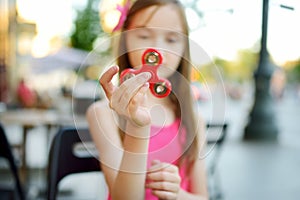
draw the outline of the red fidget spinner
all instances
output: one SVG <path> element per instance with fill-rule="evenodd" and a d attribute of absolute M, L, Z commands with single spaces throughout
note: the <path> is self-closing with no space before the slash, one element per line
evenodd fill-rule
<path fill-rule="evenodd" d="M 160 66 L 162 62 L 162 57 L 160 53 L 156 50 L 152 48 L 148 48 L 143 54 L 142 59 L 142 64 L 143 64 L 141 68 L 137 70 L 133 69 L 126 69 L 120 73 L 120 79 L 121 83 L 134 76 L 140 73 L 145 72 L 150 72 L 152 76 L 151 77 L 148 82 L 149 82 L 150 86 L 150 90 L 154 96 L 161 98 L 168 96 L 172 90 L 171 83 L 166 79 L 158 77 L 157 72 L 157 71 Z"/>

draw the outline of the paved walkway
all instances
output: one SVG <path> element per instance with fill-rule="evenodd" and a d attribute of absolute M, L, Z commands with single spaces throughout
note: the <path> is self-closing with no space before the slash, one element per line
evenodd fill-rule
<path fill-rule="evenodd" d="M 300 158 L 299 154 L 300 150 L 300 99 L 296 98 L 294 91 L 287 90 L 283 99 L 275 102 L 275 112 L 278 126 L 280 131 L 278 139 L 278 142 L 254 141 L 251 142 L 242 140 L 243 133 L 243 129 L 246 123 L 249 107 L 251 100 L 247 101 L 235 102 L 229 99 L 227 110 L 236 110 L 231 112 L 230 124 L 229 135 L 223 149 L 218 167 L 224 195 L 224 199 L 229 200 L 298 200 L 300 196 L 300 181 L 299 177 L 300 171 Z"/>

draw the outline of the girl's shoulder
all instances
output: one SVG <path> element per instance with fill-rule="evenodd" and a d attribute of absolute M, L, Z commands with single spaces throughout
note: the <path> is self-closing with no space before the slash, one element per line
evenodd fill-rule
<path fill-rule="evenodd" d="M 106 153 L 110 154 L 109 152 L 113 153 L 116 152 L 115 146 L 116 147 L 121 150 L 122 146 L 121 139 L 119 135 L 119 132 L 117 124 L 117 119 L 114 115 L 108 104 L 108 100 L 101 100 L 91 104 L 88 108 L 86 113 L 86 117 L 91 135 L 98 150 L 100 155 L 104 155 Z"/>
<path fill-rule="evenodd" d="M 104 113 L 111 112 L 109 107 L 108 102 L 106 99 L 102 99 L 102 100 L 97 101 L 91 104 L 88 108 L 86 113 L 88 116 L 92 114 L 92 115 L 96 114 L 100 114 Z"/>
<path fill-rule="evenodd" d="M 100 100 L 93 103 L 89 106 L 86 113 L 86 117 L 90 125 L 92 124 L 96 124 L 100 125 L 104 123 L 103 122 L 110 125 L 111 127 L 116 126 L 115 123 L 113 123 L 115 120 L 113 115 L 113 111 L 110 109 L 108 101 L 105 99 L 101 100 Z"/>

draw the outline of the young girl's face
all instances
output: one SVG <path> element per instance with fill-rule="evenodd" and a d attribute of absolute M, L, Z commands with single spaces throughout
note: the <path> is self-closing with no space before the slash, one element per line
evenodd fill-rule
<path fill-rule="evenodd" d="M 135 68 L 139 68 L 142 64 L 142 60 L 141 58 L 144 51 L 148 48 L 155 48 L 162 54 L 163 58 L 163 62 L 159 70 L 159 75 L 163 77 L 168 77 L 177 69 L 185 48 L 185 39 L 184 34 L 183 23 L 177 10 L 172 7 L 172 5 L 166 5 L 164 6 L 152 6 L 142 10 L 134 15 L 130 24 L 129 25 L 128 31 L 126 34 L 126 45 L 131 67 Z"/>

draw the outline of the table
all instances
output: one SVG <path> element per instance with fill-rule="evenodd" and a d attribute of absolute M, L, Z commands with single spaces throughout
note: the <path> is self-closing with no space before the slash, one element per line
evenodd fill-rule
<path fill-rule="evenodd" d="M 22 163 L 21 167 L 24 172 L 27 167 L 26 159 L 26 155 L 25 151 L 26 149 L 27 135 L 29 130 L 37 126 L 45 126 L 49 134 L 51 127 L 71 126 L 76 124 L 76 126 L 87 126 L 87 123 L 85 119 L 85 116 L 81 115 L 74 115 L 70 113 L 62 113 L 56 110 L 34 109 L 27 109 L 20 109 L 8 110 L 0 113 L 0 120 L 4 125 L 8 124 L 19 125 L 22 127 L 23 141 L 21 145 L 22 159 Z"/>

